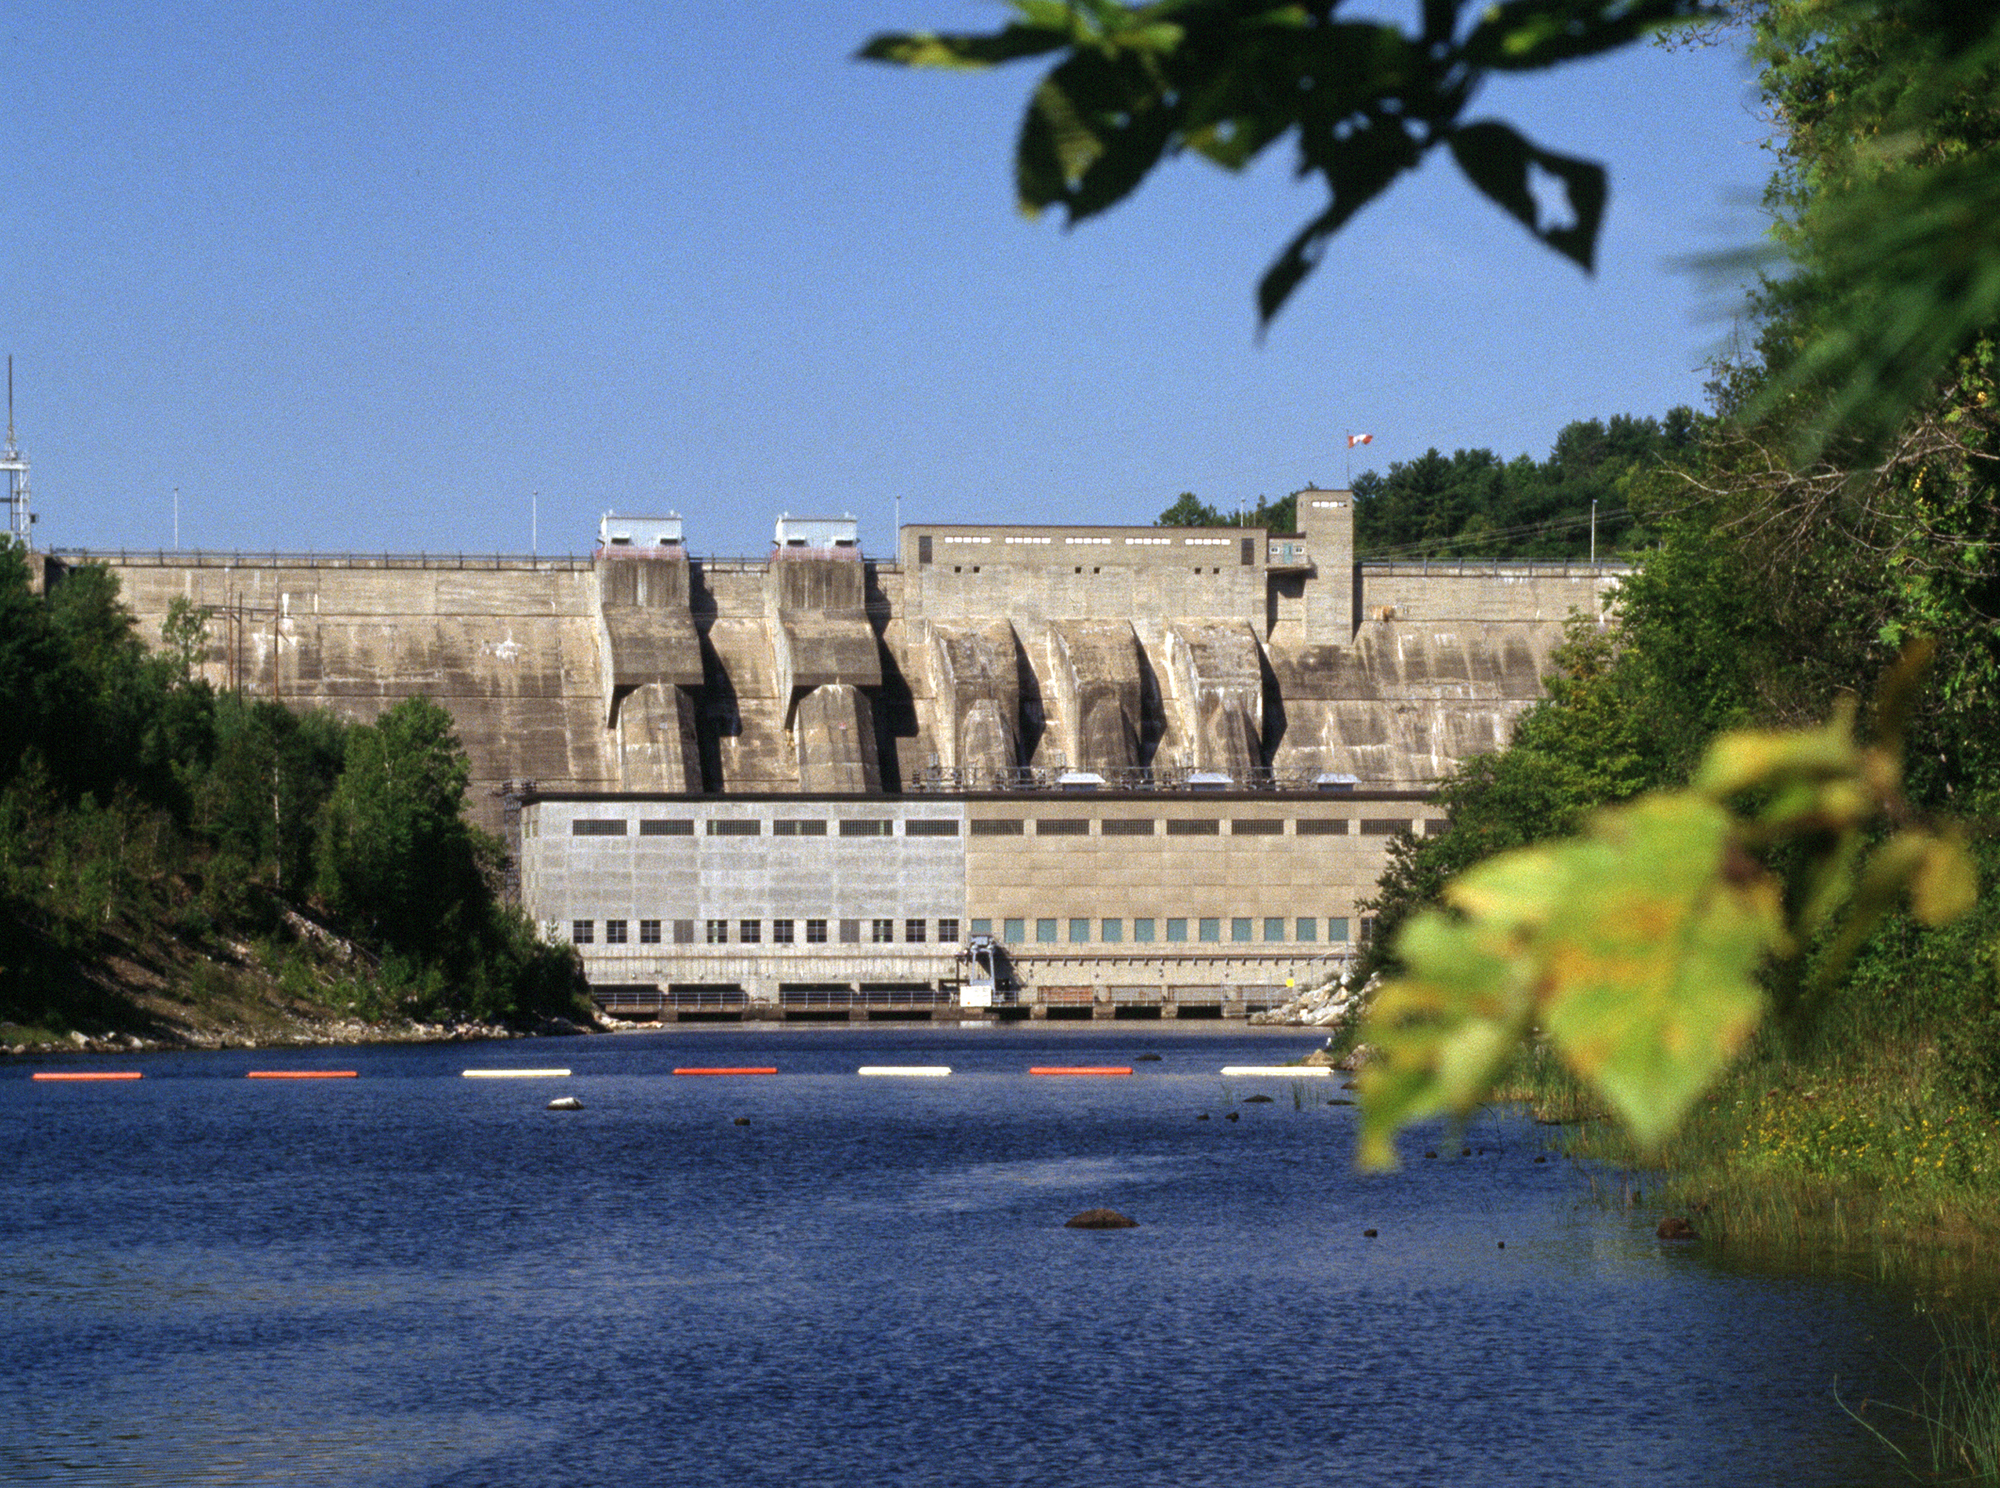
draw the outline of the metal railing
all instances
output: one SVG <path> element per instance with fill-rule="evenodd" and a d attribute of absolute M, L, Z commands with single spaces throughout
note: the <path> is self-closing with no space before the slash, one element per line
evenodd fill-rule
<path fill-rule="evenodd" d="M 72 563 L 98 562 L 128 567 L 172 568 L 177 567 L 216 568 L 245 567 L 325 569 L 384 568 L 427 570 L 573 571 L 590 570 L 596 558 L 590 554 L 553 554 L 345 552 L 268 550 L 151 549 L 56 547 L 46 550 L 49 557 Z M 762 572 L 770 567 L 771 559 L 743 557 L 704 558 L 689 555 L 690 566 L 711 573 Z M 863 558 L 864 566 L 881 574 L 901 573 L 901 563 Z M 643 557 L 659 550 L 633 550 Z"/>
<path fill-rule="evenodd" d="M 1063 764 L 1022 766 L 996 769 L 948 768 L 934 762 L 919 772 L 909 783 L 910 792 L 959 793 L 986 791 L 1057 791 L 1087 794 L 1094 790 L 1117 791 L 1197 792 L 1226 790 L 1334 794 L 1344 790 L 1393 788 L 1360 780 L 1339 787 L 1322 781 L 1323 772 L 1317 769 L 1280 770 L 1269 766 L 1248 767 L 1232 775 L 1185 766 L 1095 767 L 1091 771 L 1102 783 L 1076 784 L 1072 768 Z"/>

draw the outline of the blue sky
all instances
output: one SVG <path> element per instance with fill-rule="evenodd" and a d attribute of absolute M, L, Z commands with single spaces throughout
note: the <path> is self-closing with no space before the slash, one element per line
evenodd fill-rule
<path fill-rule="evenodd" d="M 587 551 L 600 511 L 679 510 L 698 554 L 761 554 L 777 512 L 855 514 L 868 550 L 887 554 L 896 499 L 907 521 L 1148 522 L 1184 489 L 1222 507 L 1346 476 L 1345 433 L 1375 433 L 1354 473 L 1439 446 L 1541 455 L 1568 420 L 1701 402 L 1702 363 L 1725 343 L 1727 298 L 1682 265 L 1689 256 L 1752 242 L 1768 158 L 1741 59 L 1727 50 L 1634 49 L 1612 60 L 1489 87 L 1474 109 L 1611 168 L 1613 197 L 1594 279 L 1539 247 L 1438 160 L 1360 215 L 1261 343 L 1252 306 L 1256 278 L 1321 197 L 1290 178 L 1286 146 L 1241 178 L 1191 160 L 1168 165 L 1117 211 L 1073 231 L 1013 210 L 1009 151 L 1033 70 L 921 76 L 849 60 L 876 30 L 991 27 L 999 8 L 950 0 L 745 0 L 727 7 L 401 0 L 268 5 L 14 0 L 0 20 L 9 69 L 0 140 L 7 204 L 0 240 L 0 350 L 15 356 L 16 416 L 47 547 L 170 547 L 177 486 L 183 547 L 525 553 L 537 506 L 541 552 Z"/>

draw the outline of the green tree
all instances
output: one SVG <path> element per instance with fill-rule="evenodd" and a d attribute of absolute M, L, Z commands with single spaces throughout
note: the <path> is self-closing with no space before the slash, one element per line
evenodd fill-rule
<path fill-rule="evenodd" d="M 447 710 L 416 696 L 397 704 L 371 725 L 355 726 L 346 737 L 342 771 L 322 814 L 318 852 L 318 890 L 330 907 L 393 949 L 424 961 L 466 943 L 486 894 L 478 837 L 461 815 L 470 771 Z"/>

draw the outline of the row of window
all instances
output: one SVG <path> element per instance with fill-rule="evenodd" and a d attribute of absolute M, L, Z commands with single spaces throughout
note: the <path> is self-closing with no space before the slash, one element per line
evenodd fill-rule
<path fill-rule="evenodd" d="M 1350 940 L 1350 921 L 1345 917 L 1272 917 L 1040 918 L 1033 920 L 1032 944 L 1123 944 L 1128 943 L 1343 944 Z M 638 945 L 661 944 L 664 926 L 671 926 L 674 944 L 763 944 L 767 936 L 772 944 L 827 944 L 830 926 L 843 944 L 927 944 L 932 940 L 932 923 L 924 918 L 825 919 L 745 919 L 711 918 L 702 921 L 646 919 L 636 921 Z M 1000 938 L 1006 944 L 1031 943 L 1028 918 L 1002 918 Z M 603 944 L 626 944 L 634 922 L 624 919 L 603 920 Z M 574 944 L 597 944 L 597 920 L 577 919 L 570 924 Z M 947 944 L 960 940 L 960 919 L 947 917 L 935 921 L 935 942 Z M 970 936 L 993 936 L 993 919 L 974 917 L 968 923 Z M 1372 922 L 1361 921 L 1364 940 Z"/>
<path fill-rule="evenodd" d="M 1270 917 L 1133 918 L 1129 922 L 1131 943 L 1156 944 L 1163 929 L 1165 943 L 1278 943 L 1321 944 L 1319 917 Z M 1128 921 L 1122 918 L 1095 918 L 1035 918 L 1032 939 L 1034 944 L 1126 944 Z M 1007 944 L 1029 944 L 1029 921 L 1024 918 L 1003 918 L 1000 939 Z M 1345 916 L 1324 919 L 1325 943 L 1348 943 L 1350 926 Z M 992 935 L 993 920 L 974 918 L 970 922 L 972 936 Z M 1371 922 L 1363 919 L 1364 936 Z"/>
<path fill-rule="evenodd" d="M 636 920 L 638 945 L 661 944 L 663 927 L 670 925 L 674 944 L 764 944 L 766 920 L 711 918 L 702 921 L 645 919 Z M 778 918 L 768 921 L 771 944 L 828 943 L 830 925 L 836 927 L 840 943 L 862 943 L 862 919 Z M 909 944 L 927 944 L 931 939 L 931 922 L 923 918 L 877 918 L 867 921 L 867 941 L 878 944 L 898 942 Z M 610 945 L 627 944 L 634 922 L 624 919 L 603 920 L 603 943 Z M 571 942 L 581 945 L 597 943 L 597 920 L 577 919 L 571 922 Z M 960 920 L 948 916 L 935 921 L 937 943 L 954 943 L 960 938 Z"/>
<path fill-rule="evenodd" d="M 1413 829 L 1412 819 L 1303 818 L 1292 821 L 1293 836 L 1345 835 L 1386 836 Z M 832 824 L 842 838 L 895 836 L 895 819 L 841 819 Z M 1034 836 L 1092 836 L 1090 818 L 1060 817 L 1033 819 Z M 1155 819 L 1107 818 L 1098 821 L 1098 836 L 1158 836 L 1160 824 Z M 621 818 L 578 818 L 570 823 L 573 837 L 622 837 L 628 835 L 628 820 Z M 762 836 L 765 823 L 756 818 L 715 818 L 704 822 L 705 834 L 712 837 Z M 1220 836 L 1224 818 L 1168 818 L 1164 821 L 1166 836 Z M 773 836 L 828 837 L 830 822 L 820 818 L 776 819 L 770 823 Z M 1286 836 L 1285 818 L 1228 819 L 1229 836 Z M 974 819 L 969 822 L 970 836 L 1026 836 L 1028 819 Z M 908 837 L 957 837 L 960 823 L 953 819 L 906 819 L 903 834 Z M 693 819 L 647 819 L 638 821 L 638 836 L 694 836 L 696 823 Z M 1435 820 L 1423 823 L 1425 833 L 1435 836 L 1445 824 Z"/>
<path fill-rule="evenodd" d="M 707 837 L 750 837 L 763 835 L 764 823 L 756 818 L 714 818 L 703 823 Z M 625 837 L 630 823 L 625 818 L 581 818 L 571 821 L 571 835 L 578 837 Z M 841 819 L 836 823 L 838 836 L 845 838 L 884 837 L 894 836 L 894 819 Z M 771 822 L 771 836 L 828 837 L 829 822 L 824 818 L 778 819 Z M 640 819 L 638 836 L 689 837 L 696 836 L 693 818 Z M 911 837 L 958 837 L 959 823 L 954 819 L 909 819 L 904 824 L 904 835 Z"/>

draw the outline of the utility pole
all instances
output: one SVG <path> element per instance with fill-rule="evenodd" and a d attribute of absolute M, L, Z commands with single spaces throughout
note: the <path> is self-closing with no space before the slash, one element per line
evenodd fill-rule
<path fill-rule="evenodd" d="M 1593 498 L 1591 505 L 1590 532 L 1590 562 L 1594 566 L 1596 562 L 1596 539 L 1597 499 Z"/>

